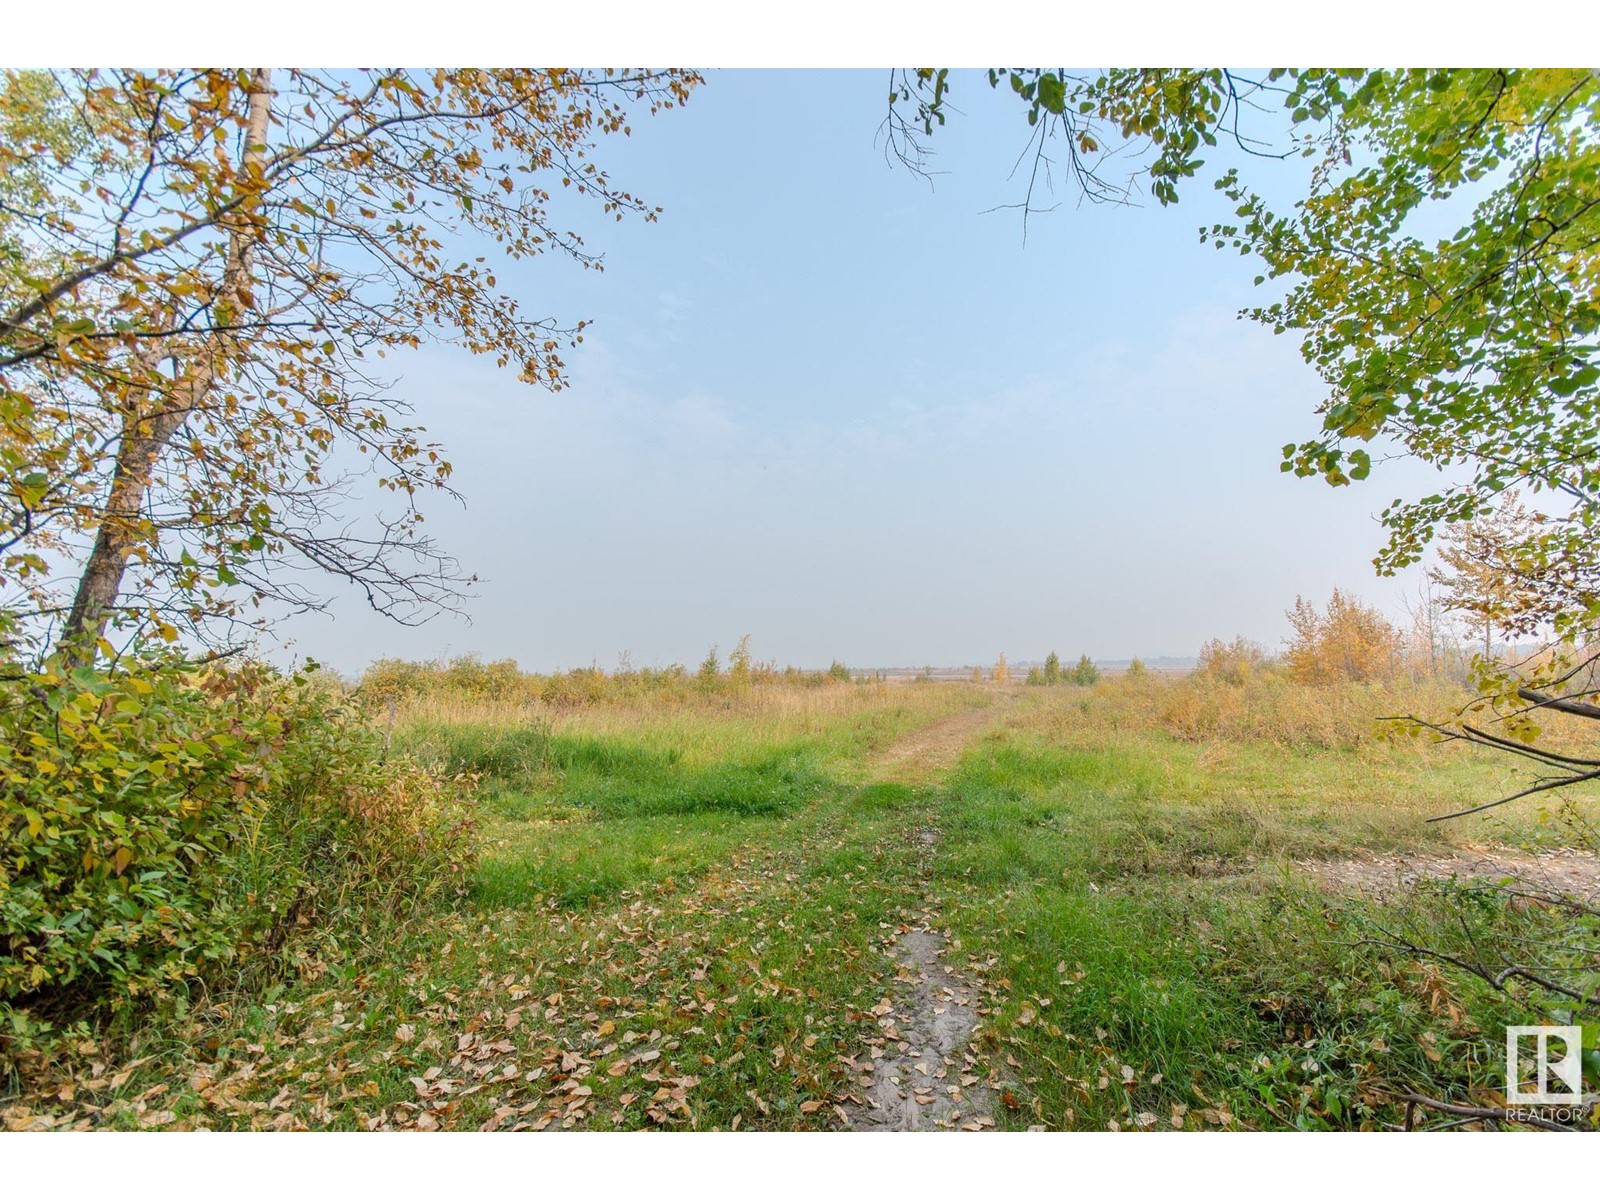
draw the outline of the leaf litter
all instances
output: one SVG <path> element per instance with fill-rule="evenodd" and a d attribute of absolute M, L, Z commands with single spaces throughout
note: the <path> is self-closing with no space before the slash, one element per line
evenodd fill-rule
<path fill-rule="evenodd" d="M 76 1061 L 42 1073 L 0 1109 L 0 1124 L 9 1129 L 69 1128 L 527 1130 L 597 1128 L 989 1128 L 997 1078 L 971 1042 L 985 1013 L 978 987 L 950 968 L 927 886 L 934 830 L 907 829 L 904 813 L 866 834 L 836 809 L 820 806 L 775 841 L 754 839 L 686 887 L 673 880 L 620 892 L 612 905 L 574 911 L 551 900 L 531 911 L 466 909 L 441 915 L 409 942 L 411 962 L 382 979 L 335 968 L 337 949 L 305 957 L 287 995 L 244 1014 L 222 1002 L 190 1011 L 183 1041 L 132 1062 L 89 1040 Z M 813 965 L 854 987 L 824 997 L 806 971 Z M 815 911 L 814 892 L 825 885 L 837 888 L 842 901 Z M 833 871 L 829 857 L 850 855 L 854 865 Z M 969 717 L 959 722 L 961 736 L 978 729 Z"/>

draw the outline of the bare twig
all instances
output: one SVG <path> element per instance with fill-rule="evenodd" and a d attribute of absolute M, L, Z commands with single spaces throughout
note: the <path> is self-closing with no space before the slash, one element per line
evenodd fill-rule
<path fill-rule="evenodd" d="M 1575 1127 L 1534 1115 L 1528 1112 L 1506 1108 L 1493 1108 L 1450 1103 L 1408 1091 L 1394 1098 L 1407 1102 L 1407 1106 L 1416 1105 L 1470 1120 L 1486 1120 L 1506 1124 L 1518 1124 L 1555 1132 L 1575 1132 Z M 1412 1128 L 1408 1117 L 1407 1128 Z"/>

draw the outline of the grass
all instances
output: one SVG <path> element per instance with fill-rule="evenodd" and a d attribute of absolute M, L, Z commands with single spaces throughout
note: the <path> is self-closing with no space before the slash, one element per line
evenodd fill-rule
<path fill-rule="evenodd" d="M 1557 834 L 1525 809 L 1445 827 L 1422 823 L 1467 796 L 1488 796 L 1504 786 L 1501 763 L 1461 756 L 1437 760 L 1411 747 L 1283 751 L 1268 742 L 1203 746 L 1142 730 L 1117 729 L 1116 698 L 1087 723 L 1077 697 L 1057 694 L 970 752 L 939 798 L 938 900 L 974 971 L 983 971 L 999 1011 L 986 1035 L 993 1058 L 1015 1065 L 1005 1072 L 1011 1124 L 1069 1128 L 1223 1126 L 1334 1128 L 1365 1125 L 1383 1116 L 1382 1095 L 1410 1090 L 1474 1101 L 1503 1088 L 1500 1025 L 1527 1018 L 1527 1009 L 1473 980 L 1445 979 L 1427 962 L 1377 951 L 1368 943 L 1401 926 L 1421 944 L 1457 949 L 1456 907 L 1422 897 L 1399 907 L 1360 897 L 1329 897 L 1308 883 L 1295 861 L 1354 852 L 1439 849 L 1456 840 L 1550 842 Z"/>
<path fill-rule="evenodd" d="M 861 759 L 917 724 L 963 710 L 975 697 L 962 689 L 860 687 L 750 692 L 733 706 L 723 696 L 689 707 L 680 704 L 583 711 L 553 722 L 506 706 L 420 706 L 409 715 L 399 745 L 456 771 L 474 772 L 485 777 L 486 853 L 475 896 L 482 904 L 586 904 L 645 885 L 685 885 L 744 845 L 783 835 L 783 820 L 809 804 L 835 798 Z"/>
<path fill-rule="evenodd" d="M 1376 743 L 1359 727 L 1304 736 L 1194 733 L 1192 715 L 1157 681 L 1136 689 L 1111 681 L 1096 688 L 996 689 L 956 685 L 807 687 L 551 711 L 537 706 L 414 702 L 396 720 L 395 748 L 480 777 L 481 865 L 467 900 L 406 925 L 361 915 L 305 946 L 296 976 L 269 994 L 190 998 L 123 1043 L 86 1043 L 73 1075 L 38 1083 L 6 1112 L 10 1124 L 323 1128 L 837 1128 L 885 1034 L 874 1008 L 896 988 L 890 952 L 905 921 L 926 913 L 951 937 L 949 957 L 987 997 L 974 1047 L 996 1089 L 995 1120 L 1015 1128 L 1352 1127 L 1397 1118 L 1381 1096 L 1404 1087 L 1461 1100 L 1499 1086 L 1499 1024 L 1528 1018 L 1528 1004 L 1374 943 L 1385 929 L 1456 944 L 1451 907 L 1425 894 L 1401 904 L 1317 890 L 1295 864 L 1306 859 L 1487 841 L 1550 845 L 1560 830 L 1523 806 L 1447 826 L 1424 825 L 1423 817 L 1502 791 L 1509 778 L 1500 759 Z M 876 761 L 889 745 L 980 708 L 965 754 L 947 775 L 890 783 Z M 1525 933 L 1502 908 L 1474 916 L 1473 935 L 1493 940 Z"/>

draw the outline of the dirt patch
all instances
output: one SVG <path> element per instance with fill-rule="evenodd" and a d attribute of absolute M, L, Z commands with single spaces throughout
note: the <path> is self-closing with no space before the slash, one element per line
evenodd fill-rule
<path fill-rule="evenodd" d="M 996 711 L 990 707 L 968 711 L 935 722 L 911 732 L 878 755 L 870 764 L 873 777 L 880 780 L 904 783 L 925 782 L 933 776 L 954 766 L 974 737 L 995 719 Z"/>
<path fill-rule="evenodd" d="M 1600 904 L 1600 856 L 1567 849 L 1532 855 L 1497 847 L 1467 847 L 1450 854 L 1394 854 L 1374 857 L 1304 862 L 1296 864 L 1314 879 L 1333 888 L 1358 890 L 1381 895 L 1407 889 L 1424 879 L 1457 879 L 1495 883 L 1509 879 L 1521 890 L 1567 896 L 1586 903 Z"/>
<path fill-rule="evenodd" d="M 869 1062 L 861 1063 L 863 1087 L 859 1110 L 851 1115 L 850 1128 L 857 1131 L 979 1130 L 994 1125 L 989 1113 L 992 1097 L 967 1046 L 980 1018 L 978 990 L 942 963 L 947 941 L 944 935 L 926 926 L 905 931 L 896 947 L 897 989 L 873 1010 L 883 1035 Z"/>

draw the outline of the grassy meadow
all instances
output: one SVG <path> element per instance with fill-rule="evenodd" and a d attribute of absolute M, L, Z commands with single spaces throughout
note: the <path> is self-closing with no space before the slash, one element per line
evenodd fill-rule
<path fill-rule="evenodd" d="M 376 715 L 397 754 L 470 779 L 478 856 L 464 895 L 407 911 L 364 913 L 300 939 L 272 988 L 193 988 L 141 1021 L 84 1035 L 68 1056 L 15 1081 L 4 1114 L 10 1127 L 839 1129 L 857 1122 L 876 1072 L 904 1059 L 908 975 L 895 950 L 904 928 L 925 926 L 947 937 L 941 957 L 977 994 L 976 1025 L 958 1063 L 930 1064 L 922 1082 L 954 1097 L 952 1125 L 1019 1129 L 1372 1128 L 1403 1122 L 1407 1093 L 1478 1105 L 1501 1089 L 1501 1025 L 1544 1016 L 1514 984 L 1505 992 L 1401 946 L 1515 945 L 1534 921 L 1579 919 L 1482 897 L 1464 907 L 1448 881 L 1382 894 L 1328 882 L 1307 865 L 1398 853 L 1440 855 L 1460 846 L 1559 847 L 1572 831 L 1530 801 L 1441 825 L 1424 819 L 1504 793 L 1517 777 L 1505 757 L 1377 737 L 1371 715 L 1449 701 L 1444 685 L 1306 687 L 1268 678 L 1245 685 L 1150 677 L 1076 686 L 855 682 L 681 688 L 572 703 L 447 691 L 402 696 Z"/>

